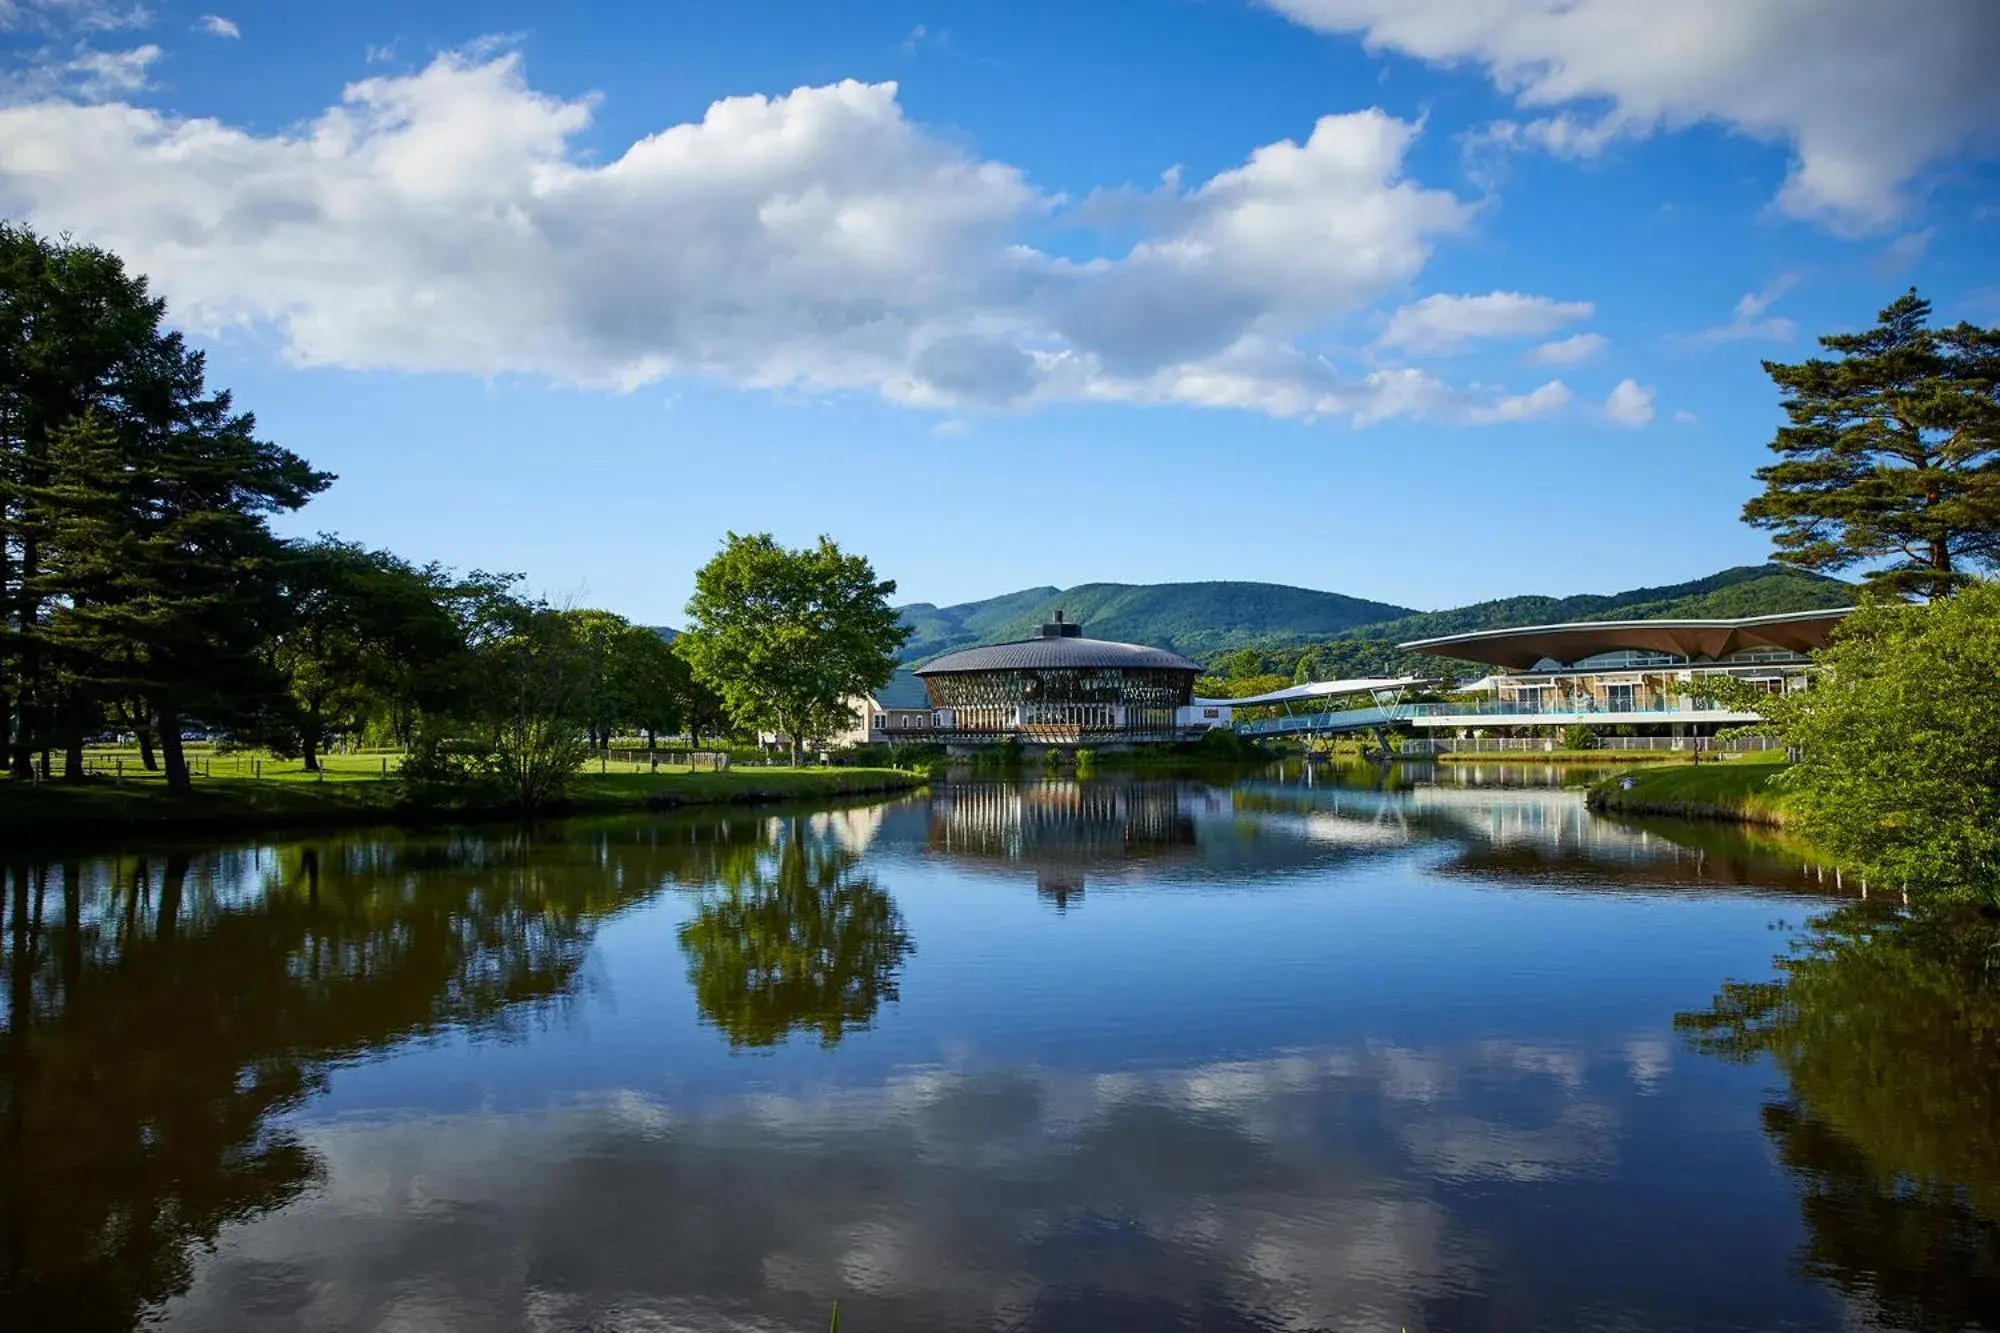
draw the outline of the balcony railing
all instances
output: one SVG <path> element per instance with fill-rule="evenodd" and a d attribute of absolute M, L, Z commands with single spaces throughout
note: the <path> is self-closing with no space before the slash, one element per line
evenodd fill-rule
<path fill-rule="evenodd" d="M 1638 715 L 1715 714 L 1727 713 L 1748 718 L 1754 715 L 1714 705 L 1656 697 L 1633 699 L 1629 704 L 1618 706 L 1592 699 L 1565 699 L 1542 703 L 1507 701 L 1468 703 L 1420 703 L 1408 705 L 1409 715 L 1415 717 L 1512 717 L 1597 715 L 1628 716 Z"/>

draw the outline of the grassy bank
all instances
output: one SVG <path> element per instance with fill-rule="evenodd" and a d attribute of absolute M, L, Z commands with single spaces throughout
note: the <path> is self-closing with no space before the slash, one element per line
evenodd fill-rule
<path fill-rule="evenodd" d="M 1586 799 L 1593 811 L 1623 815 L 1728 821 L 1776 827 L 1787 823 L 1783 791 L 1776 781 L 1786 768 L 1781 755 L 1771 754 L 1710 763 L 1650 767 L 1617 775 L 1594 786 Z"/>
<path fill-rule="evenodd" d="M 257 832 L 379 824 L 407 825 L 512 818 L 518 811 L 504 805 L 457 807 L 446 810 L 410 807 L 403 802 L 401 784 L 381 777 L 377 772 L 333 772 L 324 781 L 282 770 L 258 778 L 217 776 L 197 779 L 192 792 L 172 794 L 158 777 L 94 778 L 83 784 L 0 782 L 0 839 L 11 845 L 80 839 L 191 833 Z M 741 804 L 820 799 L 906 790 L 921 784 L 920 776 L 894 769 L 744 767 L 721 772 L 689 771 L 582 773 L 573 781 L 567 801 L 547 814 L 602 814 L 708 804 Z"/>
<path fill-rule="evenodd" d="M 1580 750 L 1557 749 L 1549 751 L 1520 751 L 1498 752 L 1467 750 L 1428 755 L 1400 755 L 1396 757 L 1414 761 L 1431 760 L 1444 763 L 1489 764 L 1570 764 L 1604 767 L 1626 767 L 1639 764 L 1688 764 L 1687 753 L 1667 751 L 1626 751 L 1602 749 Z"/>

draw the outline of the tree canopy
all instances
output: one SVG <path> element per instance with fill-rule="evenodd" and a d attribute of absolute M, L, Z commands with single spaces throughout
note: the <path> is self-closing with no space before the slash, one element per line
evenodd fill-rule
<path fill-rule="evenodd" d="M 266 526 L 269 515 L 298 508 L 333 480 L 289 451 L 257 437 L 253 416 L 235 411 L 230 394 L 207 387 L 205 356 L 162 327 L 165 306 L 112 254 L 0 225 L 0 598 L 5 600 L 0 654 L 16 723 L 12 770 L 25 776 L 32 755 L 55 744 L 79 753 L 85 728 L 112 695 L 137 695 L 159 723 L 169 783 L 184 788 L 189 776 L 180 748 L 182 721 L 193 713 L 219 718 L 281 689 L 262 650 L 278 610 L 271 571 L 282 547 Z"/>
<path fill-rule="evenodd" d="M 1978 580 L 1951 598 L 1925 605 L 1875 598 L 1851 614 L 1816 658 L 1822 669 L 1812 689 L 1790 695 L 1743 697 L 1802 757 L 1783 778 L 1807 837 L 1837 860 L 1886 884 L 1928 897 L 2000 898 L 2000 586 Z"/>
<path fill-rule="evenodd" d="M 1773 531 L 1779 560 L 1822 572 L 1866 566 L 1868 586 L 1878 591 L 1939 597 L 1962 585 L 1973 572 L 2000 563 L 2000 331 L 1967 324 L 1931 329 L 1931 305 L 1911 290 L 1881 311 L 1875 329 L 1820 338 L 1821 345 L 1838 356 L 1788 364 L 1765 361 L 1764 368 L 1784 394 L 1786 419 L 1770 446 L 1781 458 L 1755 473 L 1766 489 L 1744 506 L 1745 521 Z"/>
<path fill-rule="evenodd" d="M 794 764 L 806 745 L 853 721 L 852 698 L 888 683 L 896 668 L 896 653 L 909 634 L 888 602 L 897 587 L 893 580 L 879 580 L 867 558 L 847 554 L 825 536 L 813 547 L 790 551 L 767 534 L 743 536 L 731 532 L 722 550 L 696 573 L 696 591 L 686 607 L 691 623 L 675 644 L 699 681 L 719 694 L 739 727 L 773 731 L 788 739 Z"/>

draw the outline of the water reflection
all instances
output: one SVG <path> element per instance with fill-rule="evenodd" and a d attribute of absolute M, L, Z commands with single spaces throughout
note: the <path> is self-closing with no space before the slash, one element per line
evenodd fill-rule
<path fill-rule="evenodd" d="M 1884 1326 L 1940 1331 L 2000 1325 L 2000 927 L 1990 909 L 1912 921 L 1879 903 L 1852 905 L 1816 920 L 1772 981 L 1727 984 L 1709 1009 L 1676 1020 L 1697 1049 L 1736 1062 L 1769 1059 L 1786 1078 L 1786 1094 L 1764 1107 L 1763 1128 L 1798 1184 L 1809 1238 L 1801 1258 L 1805 1270 L 1855 1298 Z"/>
<path fill-rule="evenodd" d="M 1617 1111 L 1584 1089 L 1577 1053 L 1497 1044 L 1456 1050 L 1338 1050 L 1148 1074 L 1085 1075 L 1029 1070 L 909 1073 L 880 1087 L 753 1099 L 699 1118 L 635 1097 L 529 1115 L 464 1117 L 326 1129 L 314 1144 L 336 1167 L 329 1190 L 218 1267 L 183 1316 L 192 1327 L 252 1327 L 238 1312 L 252 1299 L 296 1326 L 337 1329 L 409 1326 L 437 1310 L 496 1325 L 525 1312 L 559 1328 L 812 1328 L 834 1292 L 857 1328 L 1070 1330 L 1201 1326 L 1227 1330 L 1437 1326 L 1427 1309 L 1480 1297 L 1513 1246 L 1505 1236 L 1470 1234 L 1430 1182 L 1477 1191 L 1602 1179 L 1616 1163 Z"/>
<path fill-rule="evenodd" d="M 1999 1035 L 1990 929 L 1930 941 L 1844 908 L 1775 983 L 1734 986 L 1682 1028 L 1747 1070 L 1682 1054 L 1667 1021 L 1767 956 L 1773 915 L 1830 906 L 1788 849 L 1713 832 L 1593 820 L 1575 791 L 1316 770 L 1221 785 L 1142 779 L 950 786 L 918 799 L 799 815 L 600 820 L 523 833 L 368 838 L 12 866 L 0 902 L 9 998 L 0 1067 L 0 1327 L 128 1329 L 150 1313 L 171 1329 L 815 1328 L 833 1298 L 860 1329 L 1781 1328 L 1974 1326 L 1995 1309 Z"/>
<path fill-rule="evenodd" d="M 1062 912 L 1081 900 L 1090 877 L 1137 880 L 1173 861 L 1190 859 L 1197 851 L 1191 807 L 1208 795 L 1208 787 L 1190 783 L 1117 779 L 1104 781 L 960 782 L 937 791 L 928 804 L 927 850 L 934 856 L 969 864 L 1031 869 L 1039 895 Z"/>
<path fill-rule="evenodd" d="M 5 1328 L 122 1328 L 190 1281 L 190 1256 L 229 1224 L 284 1205 L 325 1181 L 324 1163 L 281 1118 L 324 1090 L 330 1068 L 456 1027 L 500 1039 L 527 1037 L 539 1013 L 572 1001 L 597 923 L 671 883 L 763 883 L 774 840 L 769 825 L 739 819 L 607 832 L 579 824 L 546 832 L 423 840 L 372 839 L 210 853 L 106 858 L 9 867 L 6 928 L 7 1026 L 0 1058 L 0 1204 L 7 1250 L 0 1296 Z"/>
<path fill-rule="evenodd" d="M 849 1031 L 869 1026 L 882 1002 L 897 999 L 896 973 L 913 947 L 892 901 L 871 878 L 856 872 L 856 855 L 842 846 L 810 839 L 807 820 L 796 817 L 775 827 L 776 854 L 730 865 L 703 896 L 694 918 L 680 927 L 679 941 L 688 958 L 688 978 L 703 1016 L 737 1046 L 769 1047 L 798 1030 L 815 1031 L 824 1046 L 832 1047 Z"/>

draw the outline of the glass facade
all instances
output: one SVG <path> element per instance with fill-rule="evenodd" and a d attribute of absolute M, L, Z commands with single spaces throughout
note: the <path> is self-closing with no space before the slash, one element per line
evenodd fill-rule
<path fill-rule="evenodd" d="M 941 731 L 969 736 L 1015 734 L 1026 740 L 1071 740 L 1172 737 L 1176 727 L 1176 710 L 1190 703 L 1196 671 L 1148 667 L 1067 668 L 1052 667 L 943 673 L 926 677 L 925 683 Z"/>

